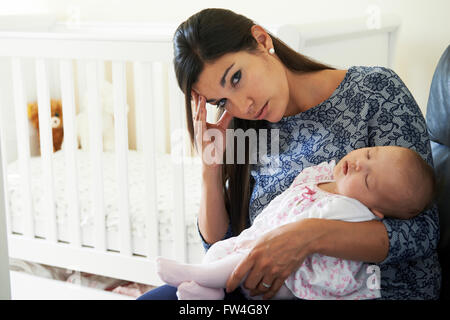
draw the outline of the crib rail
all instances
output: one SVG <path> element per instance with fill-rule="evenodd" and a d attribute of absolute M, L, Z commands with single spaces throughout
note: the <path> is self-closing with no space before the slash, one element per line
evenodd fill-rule
<path fill-rule="evenodd" d="M 60 59 L 95 60 L 128 61 L 140 61 L 147 62 L 156 61 L 171 62 L 172 44 L 169 37 L 151 36 L 135 38 L 131 37 L 121 38 L 107 37 L 98 35 L 80 34 L 37 33 L 17 32 L 0 32 L 0 37 L 2 44 L 0 51 L 0 56 L 19 57 L 27 57 L 31 58 L 40 57 Z"/>
<path fill-rule="evenodd" d="M 0 32 L 0 58 L 8 63 L 12 81 L 12 101 L 4 100 L 3 105 L 12 102 L 14 108 L 18 158 L 26 226 L 22 234 L 30 239 L 35 238 L 31 185 L 29 127 L 27 112 L 27 96 L 23 83 L 31 76 L 23 71 L 24 61 L 32 61 L 35 66 L 36 91 L 39 108 L 39 131 L 41 159 L 44 176 L 46 213 L 48 220 L 46 240 L 58 245 L 58 229 L 53 182 L 53 148 L 50 106 L 50 81 L 48 71 L 49 63 L 57 63 L 64 120 L 64 141 L 66 188 L 70 229 L 70 246 L 78 250 L 82 249 L 77 169 L 76 104 L 75 75 L 74 62 L 79 62 L 85 69 L 88 104 L 89 132 L 89 150 L 92 169 L 91 192 L 92 208 L 95 218 L 95 250 L 107 252 L 107 242 L 103 193 L 102 158 L 103 154 L 101 101 L 99 84 L 104 75 L 105 60 L 111 62 L 114 110 L 114 125 L 118 205 L 120 214 L 120 255 L 129 257 L 133 256 L 129 203 L 128 168 L 127 80 L 126 73 L 127 64 L 132 63 L 135 105 L 137 125 L 140 131 L 139 142 L 145 161 L 145 205 L 147 225 L 152 227 L 147 230 L 147 258 L 153 258 L 160 253 L 158 243 L 158 223 L 148 223 L 158 220 L 155 150 L 157 125 L 155 114 L 160 107 L 154 84 L 153 74 L 155 63 L 171 64 L 172 40 L 162 36 L 134 38 L 97 37 L 84 34 L 67 34 Z M 181 260 L 187 260 L 183 172 L 183 162 L 173 162 L 174 182 L 173 198 L 174 210 L 173 215 L 174 255 Z M 184 128 L 185 115 L 183 98 L 176 81 L 172 68 L 168 68 L 169 72 L 168 82 L 170 105 L 170 131 Z"/>

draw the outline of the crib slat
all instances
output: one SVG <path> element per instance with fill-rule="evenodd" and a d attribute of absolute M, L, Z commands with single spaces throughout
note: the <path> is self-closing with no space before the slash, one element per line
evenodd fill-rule
<path fill-rule="evenodd" d="M 74 93 L 73 66 L 71 60 L 62 60 L 60 63 L 60 71 L 61 91 L 63 112 L 64 132 L 65 171 L 66 181 L 66 198 L 68 202 L 68 212 L 70 229 L 70 241 L 73 246 L 77 247 L 81 247 L 81 237 L 80 220 L 79 205 L 76 156 L 77 144 L 75 129 L 75 104 Z"/>
<path fill-rule="evenodd" d="M 2 170 L 0 174 L 0 181 L 3 181 L 3 186 L 0 186 L 0 190 L 3 187 L 5 191 L 9 189 L 7 178 L 3 178 L 4 173 L 7 173 L 7 158 L 6 151 L 7 153 L 6 136 L 6 129 L 0 118 L 0 164 L 1 162 L 0 170 Z M 4 192 L 4 197 L 3 199 L 5 206 L 4 205 L 5 213 L 6 234 L 9 234 L 11 231 L 10 223 L 11 221 L 10 208 L 5 204 L 9 203 L 9 196 L 8 192 Z M 0 114 L 4 114 L 3 103 L 3 98 L 0 91 Z M 0 195 L 0 205 L 3 206 L 2 199 L 2 195 Z"/>
<path fill-rule="evenodd" d="M 103 146 L 102 139 L 102 125 L 101 104 L 98 85 L 98 67 L 96 61 L 90 61 L 86 63 L 86 81 L 87 85 L 88 101 L 89 141 L 89 149 L 91 161 L 91 192 L 92 214 L 94 218 L 95 247 L 102 251 L 106 250 L 106 241 L 104 197 L 102 161 Z"/>
<path fill-rule="evenodd" d="M 99 61 L 97 64 L 98 79 L 99 87 L 100 89 L 102 84 L 105 79 L 105 61 Z"/>
<path fill-rule="evenodd" d="M 7 213 L 8 209 L 6 207 L 6 191 L 7 186 L 4 180 L 4 175 L 7 171 L 3 170 L 4 166 L 3 157 L 3 142 L 0 145 L 0 212 L 0 280 L 1 284 L 0 289 L 0 299 L 2 300 L 11 299 L 11 290 L 9 272 L 9 258 L 8 245 L 9 229 L 7 225 Z M 1 99 L 0 102 L 0 110 L 2 110 L 1 107 Z M 2 127 L 0 124 L 0 128 Z"/>
<path fill-rule="evenodd" d="M 48 216 L 48 222 L 47 239 L 53 242 L 57 242 L 57 230 L 53 180 L 53 168 L 52 161 L 53 149 L 52 134 L 51 119 L 50 98 L 48 81 L 47 66 L 45 59 L 36 59 L 36 79 L 37 89 L 38 111 L 39 123 L 40 143 L 41 157 L 43 173 L 43 181 L 45 197 L 46 212 Z"/>
<path fill-rule="evenodd" d="M 34 212 L 31 189 L 30 155 L 29 132 L 29 125 L 27 115 L 27 106 L 24 88 L 21 59 L 17 58 L 12 58 L 12 74 L 14 97 L 14 103 L 18 152 L 18 157 L 20 173 L 21 189 L 23 210 L 25 219 L 23 232 L 25 236 L 34 238 Z"/>
<path fill-rule="evenodd" d="M 120 225 L 119 229 L 120 235 L 120 250 L 121 254 L 131 256 L 132 252 L 131 239 L 131 232 L 129 208 L 128 172 L 128 140 L 127 117 L 126 85 L 125 62 L 112 62 L 112 69 L 113 90 L 114 112 L 115 142 L 116 167 L 118 198 L 118 207 L 120 215 Z"/>
<path fill-rule="evenodd" d="M 182 132 L 185 111 L 184 113 L 183 99 L 175 77 L 173 68 L 169 68 L 168 76 L 169 82 L 169 100 L 171 119 L 171 130 L 171 150 L 173 174 L 173 202 L 174 208 L 172 221 L 174 242 L 174 252 L 176 259 L 180 259 L 183 261 L 187 261 L 187 244 L 185 218 L 185 205 L 184 174 L 183 161 L 177 157 L 184 156 L 184 152 L 180 152 L 177 148 L 185 146 L 177 141 L 173 141 L 174 137 L 179 137 L 178 133 Z"/>
<path fill-rule="evenodd" d="M 145 220 L 146 228 L 147 256 L 152 258 L 160 255 L 159 248 L 159 224 L 157 200 L 155 145 L 154 101 L 152 72 L 152 65 L 148 63 L 135 62 L 133 66 L 134 70 L 134 79 L 136 103 L 136 113 L 137 117 L 136 122 L 140 139 L 140 145 L 142 149 L 144 161 L 144 177 L 145 185 L 144 210 L 147 214 Z"/>

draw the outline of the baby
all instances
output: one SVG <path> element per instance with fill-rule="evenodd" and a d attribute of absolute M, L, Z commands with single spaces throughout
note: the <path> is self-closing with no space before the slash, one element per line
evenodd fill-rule
<path fill-rule="evenodd" d="M 185 264 L 161 257 L 157 258 L 158 274 L 163 281 L 170 285 L 178 287 L 177 295 L 179 299 L 223 299 L 227 280 L 237 265 L 251 250 L 251 244 L 262 235 L 282 225 L 307 218 L 316 218 L 331 219 L 355 222 L 386 218 L 409 219 L 423 211 L 433 201 L 435 184 L 433 170 L 417 153 L 407 148 L 392 146 L 378 146 L 354 150 L 341 159 L 337 164 L 333 161 L 304 169 L 294 180 L 289 188 L 272 200 L 269 204 L 255 219 L 253 225 L 238 236 L 217 242 L 208 250 L 201 264 Z M 273 299 L 289 299 L 297 297 L 303 299 L 372 299 L 381 297 L 379 288 L 370 288 L 367 284 L 369 276 L 366 263 L 325 256 L 320 254 L 313 254 L 308 256 L 298 270 L 288 277 Z"/>

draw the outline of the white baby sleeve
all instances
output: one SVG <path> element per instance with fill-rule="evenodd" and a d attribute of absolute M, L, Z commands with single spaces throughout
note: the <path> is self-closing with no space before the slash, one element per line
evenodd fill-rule
<path fill-rule="evenodd" d="M 320 200 L 309 209 L 308 216 L 310 218 L 319 218 L 352 222 L 368 221 L 371 220 L 376 219 L 376 216 L 365 206 L 360 202 L 354 199 L 338 195 L 333 195 L 331 196 Z"/>

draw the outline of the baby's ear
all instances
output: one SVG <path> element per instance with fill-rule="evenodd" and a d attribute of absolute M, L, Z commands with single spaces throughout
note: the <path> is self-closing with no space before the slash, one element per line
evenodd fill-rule
<path fill-rule="evenodd" d="M 370 209 L 373 214 L 379 218 L 382 219 L 384 218 L 384 214 L 379 211 L 380 210 L 374 209 Z"/>

